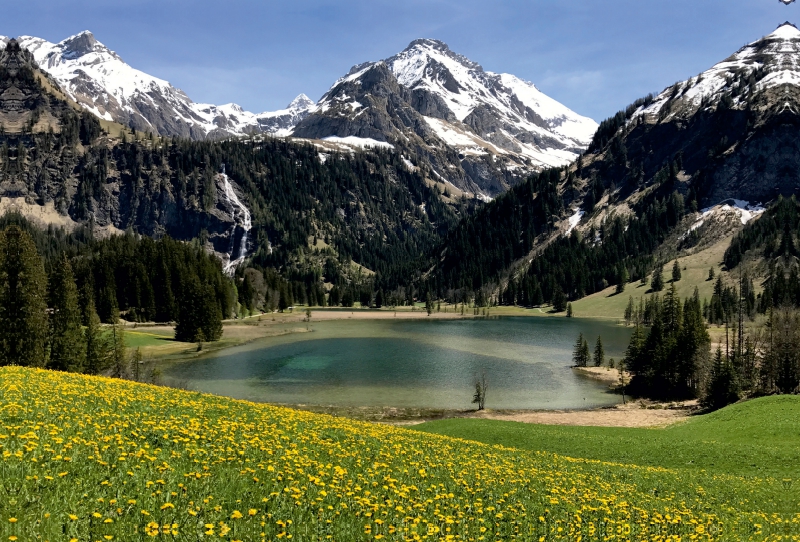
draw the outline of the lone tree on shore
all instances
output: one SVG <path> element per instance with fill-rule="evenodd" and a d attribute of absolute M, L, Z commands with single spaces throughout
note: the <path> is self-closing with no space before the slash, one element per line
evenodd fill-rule
<path fill-rule="evenodd" d="M 601 337 L 598 336 L 594 352 L 594 356 L 593 361 L 595 367 L 599 367 L 603 366 L 605 362 L 605 358 L 604 349 Z"/>
<path fill-rule="evenodd" d="M 473 398 L 472 403 L 478 405 L 478 411 L 484 410 L 485 406 L 486 394 L 488 389 L 488 385 L 486 375 L 484 371 L 480 377 L 476 377 L 475 382 L 475 392 Z"/>
<path fill-rule="evenodd" d="M 573 363 L 575 367 L 587 367 L 589 362 L 590 356 L 588 343 L 581 332 L 580 333 L 575 345 L 573 353 Z"/>

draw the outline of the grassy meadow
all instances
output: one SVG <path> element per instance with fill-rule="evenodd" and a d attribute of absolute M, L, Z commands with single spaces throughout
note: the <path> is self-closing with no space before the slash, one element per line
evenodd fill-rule
<path fill-rule="evenodd" d="M 800 480 L 800 396 L 774 396 L 740 403 L 710 414 L 694 417 L 685 422 L 659 429 L 537 425 L 476 419 L 452 419 L 430 422 L 416 427 L 422 431 L 524 450 L 544 451 L 603 461 L 750 477 Z"/>
<path fill-rule="evenodd" d="M 0 439 L 3 497 L 0 501 L 0 540 L 20 540 L 299 540 L 613 540 L 762 540 L 797 527 L 800 516 L 776 497 L 775 488 L 780 482 L 765 476 L 740 476 L 589 459 L 575 459 L 556 453 L 483 444 L 461 439 L 116 380 L 17 368 L 1 368 L 0 373 Z"/>

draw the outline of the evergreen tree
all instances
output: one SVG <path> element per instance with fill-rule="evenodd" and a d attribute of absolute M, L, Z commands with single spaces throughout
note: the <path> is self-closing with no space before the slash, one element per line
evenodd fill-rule
<path fill-rule="evenodd" d="M 65 256 L 63 257 L 53 272 L 50 284 L 50 293 L 52 313 L 50 320 L 51 326 L 50 357 L 48 367 L 60 371 L 78 372 L 83 371 L 86 355 L 86 348 L 83 331 L 81 327 L 81 314 L 78 303 L 78 293 L 71 266 Z"/>
<path fill-rule="evenodd" d="M 585 339 L 582 333 L 580 333 L 574 347 L 573 356 L 573 365 L 576 367 L 587 367 L 589 362 L 590 357 L 588 343 Z"/>
<path fill-rule="evenodd" d="M 672 272 L 672 282 L 674 283 L 680 281 L 682 277 L 681 269 L 679 264 L 677 260 L 675 260 L 673 265 Z"/>
<path fill-rule="evenodd" d="M 663 267 L 659 263 L 653 273 L 653 276 L 651 285 L 653 292 L 660 292 L 664 289 L 665 281 L 663 271 Z"/>
<path fill-rule="evenodd" d="M 86 352 L 84 372 L 88 374 L 96 375 L 109 368 L 109 349 L 108 342 L 104 336 L 100 320 L 95 309 L 94 300 L 90 297 L 86 311 Z"/>
<path fill-rule="evenodd" d="M 46 276 L 43 263 L 30 236 L 17 225 L 11 225 L 0 233 L 0 331 L 0 365 L 46 366 L 46 345 L 48 326 L 46 295 Z"/>
<path fill-rule="evenodd" d="M 711 376 L 708 387 L 702 401 L 704 407 L 714 410 L 722 408 L 739 400 L 739 388 L 735 373 L 729 359 L 724 355 L 720 345 L 716 353 L 713 365 Z"/>
<path fill-rule="evenodd" d="M 598 336 L 595 347 L 594 352 L 593 362 L 595 367 L 602 367 L 605 363 L 605 358 L 604 349 L 602 341 L 602 337 Z"/>
<path fill-rule="evenodd" d="M 107 348 L 107 359 L 112 372 L 111 376 L 118 378 L 122 378 L 126 376 L 126 365 L 127 357 L 124 339 L 124 326 L 117 313 L 112 314 L 112 323 L 108 332 L 107 340 L 106 344 Z"/>
<path fill-rule="evenodd" d="M 567 300 L 566 296 L 563 291 L 559 288 L 557 288 L 553 296 L 553 310 L 556 312 L 564 312 L 566 309 Z"/>
<path fill-rule="evenodd" d="M 573 310 L 573 306 L 571 302 L 567 304 L 567 310 L 566 317 L 569 318 L 573 318 L 574 315 Z"/>
<path fill-rule="evenodd" d="M 210 342 L 219 340 L 222 335 L 222 316 L 212 285 L 202 285 L 198 277 L 190 274 L 185 280 L 179 300 L 179 312 L 175 330 L 175 339 L 182 342 Z M 282 298 L 289 297 L 282 292 Z"/>
<path fill-rule="evenodd" d="M 625 290 L 625 288 L 630 279 L 627 267 L 622 266 L 619 275 L 618 283 L 616 289 L 616 293 L 619 294 L 623 293 Z"/>
<path fill-rule="evenodd" d="M 200 301 L 198 324 L 202 334 L 202 340 L 206 342 L 214 342 L 220 340 L 223 334 L 222 315 L 213 287 L 207 284 L 202 289 Z"/>
<path fill-rule="evenodd" d="M 631 324 L 633 320 L 635 311 L 634 304 L 633 296 L 629 296 L 629 301 L 624 313 L 624 318 L 626 326 Z"/>

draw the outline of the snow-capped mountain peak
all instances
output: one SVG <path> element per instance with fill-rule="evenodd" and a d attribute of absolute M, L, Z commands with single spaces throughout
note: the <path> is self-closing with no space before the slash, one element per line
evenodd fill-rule
<path fill-rule="evenodd" d="M 288 105 L 286 109 L 291 110 L 301 110 L 308 109 L 314 106 L 315 102 L 306 95 L 304 94 L 300 94 Z"/>
<path fill-rule="evenodd" d="M 755 93 L 788 84 L 800 86 L 800 63 L 797 58 L 800 53 L 800 31 L 793 23 L 785 22 L 772 33 L 743 47 L 733 55 L 698 76 L 669 87 L 656 97 L 653 102 L 640 108 L 634 115 L 634 119 L 640 116 L 658 118 L 660 122 L 667 122 L 673 118 L 690 116 L 701 108 L 716 105 L 727 96 L 733 108 L 744 108 L 749 98 Z"/>
<path fill-rule="evenodd" d="M 92 33 L 87 30 L 63 40 L 60 45 L 62 59 L 74 59 L 79 58 L 87 54 L 94 53 L 100 55 L 107 55 L 116 59 L 122 61 L 116 54 L 101 43 L 97 41 Z"/>
<path fill-rule="evenodd" d="M 597 127 L 594 121 L 576 114 L 561 104 L 543 94 L 535 85 L 509 74 L 498 74 L 484 70 L 480 64 L 454 52 L 443 42 L 430 39 L 414 40 L 404 51 L 385 61 L 401 84 L 411 89 L 426 89 L 442 98 L 457 120 L 472 125 L 470 115 L 488 109 L 496 113 L 505 124 L 504 135 L 516 139 L 516 135 L 525 132 L 559 140 L 552 143 L 553 147 L 561 146 L 577 150 L 589 143 Z"/>
<path fill-rule="evenodd" d="M 355 138 L 392 144 L 409 144 L 413 135 L 422 139 L 432 154 L 449 154 L 450 158 L 442 158 L 433 175 L 472 193 L 495 195 L 508 187 L 509 180 L 539 169 L 567 164 L 586 148 L 597 128 L 595 121 L 577 114 L 544 94 L 532 84 L 512 75 L 489 72 L 476 62 L 451 50 L 446 43 L 432 39 L 417 39 L 399 53 L 385 60 L 358 64 L 332 86 L 306 120 L 299 124 L 294 135 L 308 139 Z"/>
<path fill-rule="evenodd" d="M 766 35 L 766 39 L 780 39 L 785 40 L 800 39 L 800 30 L 793 24 L 787 21 L 781 25 L 772 33 L 767 36 Z"/>
<path fill-rule="evenodd" d="M 72 99 L 100 117 L 145 131 L 154 131 L 163 135 L 189 137 L 197 139 L 262 132 L 272 135 L 286 135 L 304 116 L 313 105 L 305 95 L 289 107 L 291 115 L 284 111 L 256 114 L 246 111 L 237 104 L 216 105 L 195 103 L 182 91 L 165 80 L 149 75 L 126 64 L 119 55 L 104 45 L 89 31 L 83 31 L 58 43 L 52 43 L 40 38 L 25 36 L 19 38 L 20 45 L 31 52 L 40 68 L 49 73 Z"/>

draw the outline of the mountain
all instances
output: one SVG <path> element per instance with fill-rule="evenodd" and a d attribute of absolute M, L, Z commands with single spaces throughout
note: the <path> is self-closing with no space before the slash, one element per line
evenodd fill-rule
<path fill-rule="evenodd" d="M 499 194 L 530 172 L 571 162 L 586 148 L 598 125 L 592 120 L 578 115 L 541 92 L 535 86 L 512 75 L 487 72 L 478 64 L 450 50 L 446 44 L 437 40 L 421 39 L 413 42 L 402 52 L 386 60 L 358 65 L 335 83 L 293 133 L 295 137 L 314 139 L 360 138 L 366 141 L 390 144 L 403 153 L 416 156 L 430 163 L 432 179 L 448 182 L 465 191 L 490 197 Z"/>
<path fill-rule="evenodd" d="M 442 42 L 426 39 L 414 41 L 406 50 L 385 61 L 362 64 L 334 84 L 318 105 L 303 94 L 281 111 L 253 114 L 234 104 L 218 105 L 194 103 L 184 92 L 165 81 L 134 69 L 86 30 L 55 44 L 29 35 L 18 40 L 22 47 L 30 50 L 39 66 L 53 77 L 69 98 L 100 117 L 141 131 L 200 140 L 255 133 L 328 141 L 322 147 L 345 150 L 367 146 L 392 146 L 415 167 L 421 167 L 430 181 L 458 195 L 462 192 L 488 199 L 501 193 L 535 170 L 567 164 L 586 148 L 597 126 L 593 120 L 578 115 L 540 92 L 534 85 L 507 74 L 488 73 L 481 66 L 453 52 Z"/>
<path fill-rule="evenodd" d="M 135 69 L 124 62 L 117 54 L 95 39 L 92 33 L 86 31 L 54 44 L 40 38 L 26 36 L 18 39 L 20 45 L 31 52 L 39 66 L 53 77 L 70 98 L 101 118 L 146 132 L 197 139 L 213 138 L 257 132 L 285 136 L 305 116 L 314 103 L 303 94 L 284 110 L 257 114 L 246 111 L 236 104 L 216 105 L 194 103 L 185 93 L 168 82 Z"/>
<path fill-rule="evenodd" d="M 489 297 L 496 294 L 504 303 L 530 303 L 579 298 L 628 279 L 639 280 L 663 262 L 694 253 L 758 221 L 766 208 L 780 197 L 796 196 L 800 190 L 800 65 L 800 30 L 787 22 L 772 33 L 748 45 L 700 75 L 672 85 L 659 94 L 643 98 L 601 123 L 586 152 L 572 165 L 545 172 L 517 186 L 459 225 L 430 258 L 432 268 L 418 279 L 440 289 L 461 288 Z"/>
<path fill-rule="evenodd" d="M 469 214 L 475 202 L 449 203 L 397 154 L 384 150 L 366 153 L 320 151 L 317 146 L 284 138 L 170 139 L 157 137 L 103 121 L 62 92 L 54 78 L 39 69 L 32 54 L 12 39 L 0 51 L 0 214 L 16 210 L 40 225 L 64 226 L 72 231 L 89 224 L 98 235 L 126 232 L 157 238 L 168 236 L 179 241 L 195 240 L 222 259 L 224 269 L 233 275 L 245 260 L 270 275 L 290 278 L 299 291 L 319 301 L 325 283 L 342 291 L 375 275 L 410 274 L 409 267 L 437 244 L 462 214 Z M 292 109 L 271 119 L 276 123 L 293 113 Z"/>

